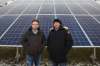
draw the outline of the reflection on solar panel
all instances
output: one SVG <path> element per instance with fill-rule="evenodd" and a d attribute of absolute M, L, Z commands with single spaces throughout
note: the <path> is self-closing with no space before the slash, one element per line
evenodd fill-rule
<path fill-rule="evenodd" d="M 96 1 L 93 0 L 16 0 L 16 1 L 8 6 L 7 6 L 0 8 L 0 46 L 20 46 L 19 42 L 21 39 L 22 34 L 26 32 L 27 30 L 31 25 L 31 20 L 34 18 L 39 19 L 41 23 L 41 28 L 44 32 L 47 38 L 48 35 L 48 32 L 52 22 L 55 17 L 61 19 L 64 25 L 64 26 L 68 26 L 72 35 L 72 36 L 74 40 L 74 47 L 100 47 L 100 9 L 100 5 L 94 2 Z"/>

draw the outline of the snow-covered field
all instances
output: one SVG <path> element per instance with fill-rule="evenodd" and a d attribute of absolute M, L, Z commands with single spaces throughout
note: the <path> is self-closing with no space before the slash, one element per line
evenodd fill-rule
<path fill-rule="evenodd" d="M 0 7 L 2 7 L 10 4 L 14 2 L 16 0 L 0 0 Z"/>

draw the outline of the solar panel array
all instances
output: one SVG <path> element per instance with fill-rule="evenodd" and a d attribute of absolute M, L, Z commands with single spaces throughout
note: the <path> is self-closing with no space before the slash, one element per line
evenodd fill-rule
<path fill-rule="evenodd" d="M 39 19 L 41 23 L 41 28 L 44 32 L 47 38 L 49 29 L 50 28 L 52 23 L 53 19 L 58 18 L 63 22 L 64 26 L 68 26 L 74 40 L 74 47 L 100 47 L 100 4 L 97 4 L 95 1 L 91 0 L 16 0 L 16 1 L 9 5 L 2 7 L 0 7 L 0 46 L 20 46 L 19 40 L 20 41 L 22 37 L 22 36 L 27 30 L 31 25 L 31 22 L 33 18 Z"/>

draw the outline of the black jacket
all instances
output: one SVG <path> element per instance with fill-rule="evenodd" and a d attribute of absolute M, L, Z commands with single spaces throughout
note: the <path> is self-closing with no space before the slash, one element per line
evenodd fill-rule
<path fill-rule="evenodd" d="M 43 47 L 44 41 L 45 43 L 45 38 L 43 32 L 42 33 L 39 29 L 38 32 L 39 33 L 35 34 L 32 32 L 32 27 L 30 27 L 28 31 L 24 34 L 22 39 L 21 42 L 21 43 L 26 54 L 36 55 L 37 54 L 41 52 Z"/>
<path fill-rule="evenodd" d="M 48 41 L 47 39 L 48 45 L 47 43 L 48 47 L 48 50 L 50 58 L 53 62 L 60 63 L 66 62 L 67 60 L 66 61 L 66 56 L 69 51 L 71 48 L 73 44 L 73 40 L 71 35 L 68 31 L 68 30 L 62 27 L 60 29 L 56 31 L 57 30 L 51 29 L 50 33 L 49 31 Z"/>

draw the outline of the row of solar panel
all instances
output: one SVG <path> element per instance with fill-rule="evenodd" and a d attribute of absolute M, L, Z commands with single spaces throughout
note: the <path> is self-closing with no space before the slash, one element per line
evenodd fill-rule
<path fill-rule="evenodd" d="M 56 14 L 66 14 L 64 15 L 60 15 L 56 16 L 60 19 L 61 19 L 65 26 L 68 26 L 72 34 L 74 41 L 74 45 L 77 46 L 89 46 L 93 43 L 96 46 L 100 46 L 100 14 L 100 8 L 99 10 L 100 5 L 97 4 L 92 1 L 88 0 L 81 1 L 79 0 L 63 0 L 21 0 L 17 0 L 15 4 L 14 2 L 13 4 L 6 7 L 0 8 L 0 15 L 4 15 L 2 16 L 0 16 L 0 44 L 5 45 L 18 45 L 22 35 L 31 25 L 31 20 L 34 18 L 36 18 L 36 15 L 32 15 L 33 14 L 37 14 L 39 10 L 40 9 L 40 10 L 39 14 L 54 14 L 54 15 L 44 15 L 38 16 L 38 18 L 41 22 L 41 28 L 44 32 L 46 36 L 47 37 L 49 29 L 51 26 L 52 20 L 53 20 L 55 16 L 55 10 L 56 12 Z M 10 15 L 12 14 L 17 14 L 16 16 Z M 23 15 L 26 14 L 31 14 L 26 16 Z M 75 14 L 79 14 L 79 16 L 73 15 Z M 20 13 L 24 10 L 25 10 L 22 14 Z M 65 15 L 67 14 L 70 14 L 69 16 Z M 82 14 L 85 14 L 85 16 L 82 16 Z M 9 30 L 8 27 L 11 27 Z M 3 33 L 7 31 L 7 33 Z M 72 13 L 74 14 L 71 15 L 71 13 Z M 43 3 L 43 5 L 40 4 Z M 40 5 L 41 6 L 41 10 L 40 7 Z M 30 5 L 29 7 L 27 6 Z M 7 15 L 9 14 L 10 16 Z M 20 16 L 21 15 L 22 15 L 24 16 Z M 52 2 L 54 1 L 54 3 Z M 8 28 L 8 32 L 7 30 Z M 33 3 L 35 4 L 32 4 Z M 11 26 L 12 25 L 14 26 Z"/>
<path fill-rule="evenodd" d="M 80 28 L 79 23 L 85 31 L 88 36 L 93 43 L 94 45 L 99 46 L 100 42 L 100 26 L 92 17 L 88 16 L 76 16 L 76 17 L 78 21 L 78 24 L 76 21 L 74 17 L 72 16 L 68 16 L 64 15 L 66 16 L 58 16 L 59 19 L 61 19 L 64 25 L 69 27 L 70 30 L 72 34 L 74 41 L 75 44 L 73 45 L 78 46 L 86 46 L 90 45 L 90 44 L 83 32 Z M 27 30 L 31 25 L 31 21 L 34 17 L 35 18 L 34 14 L 33 16 L 21 16 L 16 22 L 3 37 L 0 41 L 1 44 L 18 44 L 19 40 L 21 39 L 21 35 L 26 31 L 27 31 Z M 44 32 L 47 38 L 49 27 L 50 29 L 52 21 L 54 18 L 54 16 L 38 16 L 38 18 L 41 22 L 41 29 L 45 31 Z M 1 19 L 0 20 L 2 25 L 0 25 L 0 37 L 2 34 L 9 26 L 14 20 L 15 18 L 16 20 L 16 16 L 5 16 L 3 20 L 3 18 Z M 97 20 L 99 18 L 98 16 Z"/>
<path fill-rule="evenodd" d="M 63 4 L 59 4 L 55 3 L 55 8 L 57 12 L 55 13 L 59 14 L 70 14 L 70 12 L 68 8 L 69 7 L 72 11 L 74 14 L 88 14 L 89 13 L 93 15 L 100 15 L 100 9 L 99 8 L 100 6 L 94 3 L 93 4 L 89 3 L 81 4 L 79 3 L 69 4 L 66 2 L 65 4 L 62 0 Z M 14 4 L 13 6 L 13 4 L 9 6 L 1 8 L 0 9 L 0 13 L 1 15 L 7 12 L 8 10 L 8 14 L 20 14 L 25 8 L 28 4 L 29 3 L 24 3 L 23 5 L 23 2 L 19 4 Z M 48 1 L 43 3 L 43 6 L 42 4 L 41 8 L 40 14 L 54 14 L 55 12 L 54 11 L 54 6 L 52 0 L 51 1 L 50 0 L 48 4 Z M 36 14 L 41 4 L 39 3 L 40 4 L 35 3 L 37 4 L 33 4 L 29 2 L 30 4 L 30 6 L 28 8 L 24 13 L 25 14 Z M 68 6 L 66 6 L 67 3 Z"/>

